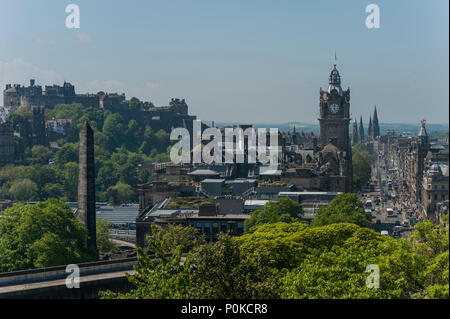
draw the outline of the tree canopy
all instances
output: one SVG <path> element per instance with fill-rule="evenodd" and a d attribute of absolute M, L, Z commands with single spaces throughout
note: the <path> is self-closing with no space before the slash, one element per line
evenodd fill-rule
<path fill-rule="evenodd" d="M 358 144 L 352 148 L 352 154 L 353 176 L 353 184 L 355 190 L 361 190 L 369 181 L 371 177 L 371 171 L 372 159 L 365 145 L 363 144 Z"/>
<path fill-rule="evenodd" d="M 312 226 L 322 226 L 337 223 L 352 223 L 364 227 L 369 227 L 371 224 L 371 216 L 366 213 L 364 209 L 364 206 L 357 194 L 347 193 L 337 195 L 328 206 L 319 208 L 314 218 L 311 223 Z"/>
<path fill-rule="evenodd" d="M 300 221 L 303 214 L 303 211 L 300 205 L 288 198 L 281 198 L 276 200 L 272 200 L 268 202 L 264 205 L 263 209 L 254 211 L 249 219 L 244 222 L 244 229 L 246 233 L 250 233 L 254 231 L 258 226 L 269 223 L 275 223 L 280 221 L 285 222 L 291 222 Z"/>
<path fill-rule="evenodd" d="M 67 204 L 55 199 L 51 199 L 32 205 L 16 204 L 12 207 L 0 212 L 0 267 L 0 271 L 10 271 L 67 264 L 84 262 L 93 260 L 95 253 L 85 248 L 87 233 L 86 229 L 76 218 Z"/>
<path fill-rule="evenodd" d="M 437 227 L 429 221 L 417 224 L 413 235 L 406 239 L 395 239 L 378 233 L 373 230 L 350 223 L 342 223 L 313 227 L 300 222 L 263 224 L 250 233 L 234 238 L 221 234 L 217 242 L 212 244 L 200 244 L 190 250 L 184 262 L 181 256 L 181 245 L 171 249 L 172 255 L 168 258 L 164 249 L 164 233 L 155 227 L 151 230 L 153 235 L 148 238 L 150 247 L 156 252 L 154 260 L 141 251 L 137 255 L 142 268 L 137 269 L 137 274 L 128 278 L 137 287 L 126 294 L 107 292 L 101 293 L 104 298 L 275 298 L 316 299 L 380 298 L 384 299 L 401 298 L 449 298 L 448 218 Z M 378 288 L 367 285 L 372 267 L 379 269 Z"/>

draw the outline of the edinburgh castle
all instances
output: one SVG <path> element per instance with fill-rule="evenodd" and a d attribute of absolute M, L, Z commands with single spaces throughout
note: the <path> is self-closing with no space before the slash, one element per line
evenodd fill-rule
<path fill-rule="evenodd" d="M 60 104 L 67 104 L 78 103 L 85 107 L 92 107 L 113 112 L 120 113 L 127 122 L 131 119 L 135 119 L 143 125 L 149 125 L 155 130 L 163 129 L 169 132 L 174 127 L 184 127 L 191 130 L 192 122 L 197 117 L 188 115 L 188 107 L 184 99 L 171 99 L 168 106 L 155 107 L 151 102 L 139 102 L 137 107 L 130 109 L 130 100 L 126 100 L 125 94 L 99 92 L 94 94 L 90 93 L 80 94 L 75 94 L 75 87 L 70 83 L 66 82 L 61 86 L 55 85 L 43 87 L 35 84 L 35 80 L 31 79 L 28 87 L 22 86 L 18 84 L 7 84 L 3 92 L 3 106 L 11 112 L 22 106 L 47 108 L 51 109 Z"/>

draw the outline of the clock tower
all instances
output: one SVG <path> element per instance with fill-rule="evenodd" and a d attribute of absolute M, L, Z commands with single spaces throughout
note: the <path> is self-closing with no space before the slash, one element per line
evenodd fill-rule
<path fill-rule="evenodd" d="M 326 191 L 331 191 L 352 192 L 352 177 L 353 173 L 352 162 L 352 154 L 349 131 L 350 115 L 350 89 L 342 90 L 340 75 L 335 64 L 329 78 L 329 85 L 327 91 L 320 90 L 320 115 L 319 119 L 320 125 L 320 150 L 318 155 L 322 189 Z"/>
<path fill-rule="evenodd" d="M 320 115 L 319 119 L 320 125 L 320 147 L 322 148 L 330 143 L 337 147 L 341 151 L 348 152 L 350 145 L 349 134 L 350 112 L 350 89 L 343 91 L 341 87 L 341 78 L 335 64 L 329 78 L 329 86 L 326 91 L 320 90 Z"/>

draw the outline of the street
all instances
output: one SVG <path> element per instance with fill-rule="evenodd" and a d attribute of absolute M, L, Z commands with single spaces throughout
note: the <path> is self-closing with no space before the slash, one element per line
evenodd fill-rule
<path fill-rule="evenodd" d="M 395 238 L 408 237 L 411 233 L 415 225 L 420 219 L 420 207 L 411 201 L 409 193 L 405 185 L 398 169 L 394 164 L 393 160 L 380 153 L 372 166 L 372 175 L 370 183 L 361 194 L 361 198 L 368 212 L 370 208 L 375 230 L 379 231 L 383 230 L 388 231 L 389 235 Z"/>

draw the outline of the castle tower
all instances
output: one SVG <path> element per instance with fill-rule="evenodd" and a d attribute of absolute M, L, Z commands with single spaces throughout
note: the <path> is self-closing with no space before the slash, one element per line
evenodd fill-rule
<path fill-rule="evenodd" d="M 373 138 L 376 139 L 376 137 L 380 136 L 380 131 L 378 119 L 376 106 L 375 106 L 373 118 Z"/>
<path fill-rule="evenodd" d="M 364 142 L 365 137 L 363 124 L 362 115 L 360 118 L 359 134 L 359 138 L 360 142 Z"/>
<path fill-rule="evenodd" d="M 92 247 L 96 249 L 96 213 L 95 190 L 95 177 L 94 154 L 94 140 L 93 131 L 88 122 L 86 120 L 83 127 L 80 131 L 79 140 L 79 162 L 78 185 L 78 218 L 86 227 L 88 231 L 87 247 Z"/>
<path fill-rule="evenodd" d="M 32 125 L 31 129 L 32 131 L 31 133 L 32 145 L 39 145 L 48 146 L 48 142 L 47 137 L 45 123 L 45 111 L 43 107 L 33 107 L 32 114 Z"/>
<path fill-rule="evenodd" d="M 352 126 L 352 145 L 355 145 L 359 143 L 359 134 L 358 127 L 356 119 L 355 120 Z"/>

